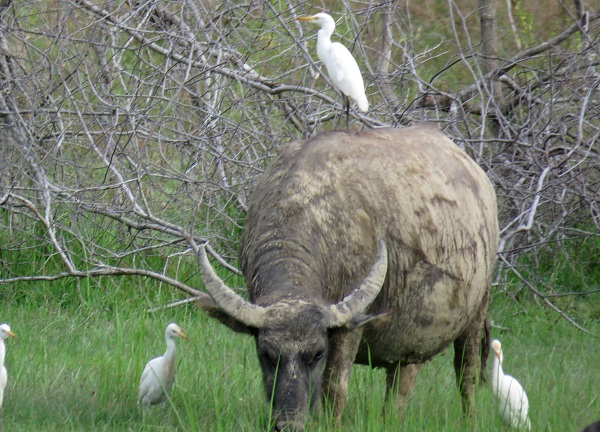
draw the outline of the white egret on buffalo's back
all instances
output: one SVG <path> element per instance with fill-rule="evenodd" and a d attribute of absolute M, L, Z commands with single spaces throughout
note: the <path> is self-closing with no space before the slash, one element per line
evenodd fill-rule
<path fill-rule="evenodd" d="M 529 402 L 526 394 L 522 386 L 516 379 L 509 375 L 505 375 L 502 368 L 503 356 L 500 340 L 493 340 L 491 345 L 494 353 L 494 357 L 492 371 L 492 388 L 494 396 L 498 399 L 500 413 L 506 423 L 516 428 L 531 430 L 531 424 L 528 415 Z"/>
<path fill-rule="evenodd" d="M 7 371 L 6 367 L 4 366 L 5 352 L 5 345 L 4 340 L 10 337 L 17 337 L 11 330 L 9 324 L 2 324 L 0 327 L 0 407 L 2 406 L 5 387 L 6 387 L 8 378 Z"/>
<path fill-rule="evenodd" d="M 317 55 L 326 68 L 330 79 L 333 84 L 338 90 L 342 92 L 347 119 L 348 120 L 350 103 L 348 98 L 352 98 L 357 104 L 360 111 L 365 112 L 369 109 L 369 104 L 365 92 L 363 79 L 357 63 L 350 52 L 345 46 L 338 42 L 331 42 L 331 37 L 335 28 L 335 23 L 332 17 L 325 13 L 318 13 L 311 16 L 295 18 L 298 20 L 314 22 L 321 27 L 318 31 L 317 46 Z"/>
<path fill-rule="evenodd" d="M 167 348 L 164 355 L 153 359 L 148 362 L 144 369 L 141 377 L 138 398 L 138 402 L 144 405 L 153 405 L 161 403 L 165 401 L 172 387 L 174 379 L 174 372 L 176 353 L 175 338 L 179 337 L 187 339 L 187 337 L 176 323 L 172 323 L 167 326 L 164 335 L 166 342 Z"/>

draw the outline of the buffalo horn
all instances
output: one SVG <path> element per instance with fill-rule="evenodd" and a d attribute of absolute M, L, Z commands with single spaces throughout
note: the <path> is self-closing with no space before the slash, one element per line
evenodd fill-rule
<path fill-rule="evenodd" d="M 357 315 L 363 313 L 366 309 L 375 299 L 379 293 L 384 283 L 387 270 L 387 249 L 383 240 L 379 240 L 377 257 L 370 272 L 358 288 L 336 304 L 332 305 L 327 308 L 326 312 L 329 317 L 328 328 L 340 327 L 345 325 L 351 321 Z"/>
<path fill-rule="evenodd" d="M 248 302 L 229 288 L 215 272 L 207 257 L 205 245 L 201 245 L 198 249 L 198 261 L 201 278 L 207 291 L 217 305 L 229 315 L 244 324 L 250 327 L 258 328 L 262 327 L 265 319 L 266 309 Z"/>

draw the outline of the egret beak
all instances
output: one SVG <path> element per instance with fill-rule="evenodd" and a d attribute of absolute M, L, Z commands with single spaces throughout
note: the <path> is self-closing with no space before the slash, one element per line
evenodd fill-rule
<path fill-rule="evenodd" d="M 297 20 L 302 21 L 312 21 L 316 19 L 314 16 L 303 16 L 301 17 L 294 18 Z"/>
<path fill-rule="evenodd" d="M 8 336 L 15 337 L 16 339 L 16 334 L 15 334 L 11 331 L 10 330 L 6 330 L 5 332 Z"/>
<path fill-rule="evenodd" d="M 188 337 L 182 332 L 177 332 L 177 335 L 182 338 L 188 340 Z"/>

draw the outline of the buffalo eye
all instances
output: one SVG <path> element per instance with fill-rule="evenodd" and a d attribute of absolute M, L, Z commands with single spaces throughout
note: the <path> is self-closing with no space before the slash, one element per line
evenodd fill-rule
<path fill-rule="evenodd" d="M 315 365 L 325 357 L 325 350 L 321 350 L 314 353 L 309 356 L 307 356 L 307 364 L 311 366 Z"/>
<path fill-rule="evenodd" d="M 264 351 L 260 351 L 259 356 L 260 362 L 264 364 L 268 365 L 272 367 L 276 366 L 279 360 L 279 356 L 275 356 L 268 352 L 263 350 Z"/>

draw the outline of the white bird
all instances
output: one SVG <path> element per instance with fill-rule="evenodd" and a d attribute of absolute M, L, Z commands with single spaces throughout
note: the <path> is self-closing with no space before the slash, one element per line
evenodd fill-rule
<path fill-rule="evenodd" d="M 180 337 L 188 339 L 177 324 L 171 323 L 166 328 L 164 335 L 167 347 L 165 354 L 163 356 L 152 359 L 146 365 L 141 376 L 138 397 L 138 403 L 145 405 L 154 405 L 165 401 L 167 395 L 170 391 L 172 387 L 174 379 L 174 370 L 176 353 L 175 338 Z"/>
<path fill-rule="evenodd" d="M 4 366 L 5 352 L 5 345 L 4 340 L 10 337 L 17 337 L 11 330 L 9 324 L 2 324 L 0 327 L 0 408 L 3 402 L 4 390 L 7 384 L 8 376 L 6 367 Z"/>
<path fill-rule="evenodd" d="M 506 423 L 518 429 L 523 428 L 531 431 L 531 423 L 528 414 L 529 404 L 527 396 L 522 386 L 516 379 L 509 375 L 505 375 L 502 368 L 503 357 L 500 340 L 493 340 L 491 345 L 494 352 L 494 357 L 492 371 L 492 388 L 494 396 L 498 399 L 500 413 Z"/>
<path fill-rule="evenodd" d="M 331 42 L 331 37 L 335 28 L 335 23 L 332 17 L 325 13 L 318 13 L 312 16 L 302 17 L 295 18 L 301 21 L 310 21 L 320 25 L 317 41 L 317 54 L 320 60 L 326 67 L 330 80 L 338 90 L 342 92 L 344 99 L 344 106 L 346 111 L 347 119 L 349 114 L 349 102 L 348 97 L 352 98 L 357 104 L 360 111 L 364 112 L 368 111 L 369 105 L 365 92 L 363 79 L 357 63 L 350 52 L 345 46 L 338 42 Z"/>

